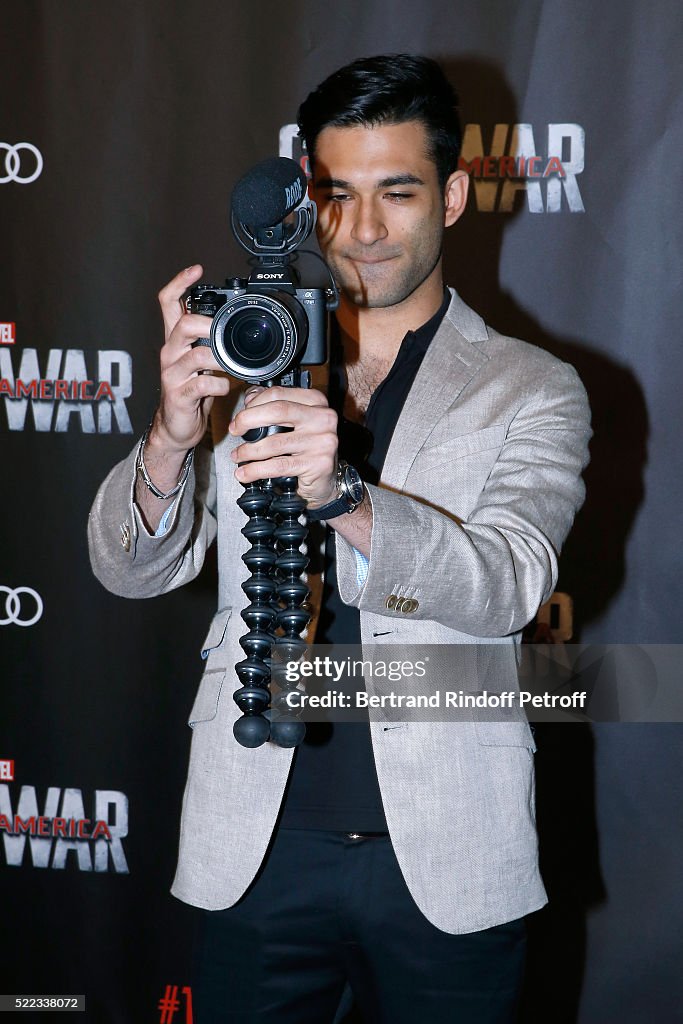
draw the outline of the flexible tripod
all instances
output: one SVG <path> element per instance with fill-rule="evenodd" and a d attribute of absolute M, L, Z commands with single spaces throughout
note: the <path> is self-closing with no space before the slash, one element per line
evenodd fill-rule
<path fill-rule="evenodd" d="M 272 480 L 260 480 L 247 484 L 237 503 L 249 519 L 241 531 L 250 544 L 250 549 L 241 556 L 251 575 L 241 586 L 250 603 L 240 614 L 250 630 L 239 640 L 247 658 L 236 665 L 236 671 L 242 686 L 232 695 L 243 715 L 233 725 L 235 739 L 245 747 L 258 747 L 269 739 L 281 747 L 293 747 L 302 743 L 306 730 L 305 723 L 297 720 L 295 711 L 287 704 L 287 695 L 297 684 L 288 682 L 281 667 L 284 662 L 298 659 L 307 647 L 301 636 L 311 617 L 305 603 L 309 595 L 308 587 L 301 577 L 308 564 L 308 557 L 299 549 L 307 535 L 307 528 L 298 521 L 307 504 L 297 493 L 297 477 L 285 477 Z M 267 382 L 267 386 L 310 387 L 310 373 L 297 368 L 282 377 Z M 249 430 L 243 439 L 250 442 L 285 429 L 280 426 Z M 279 691 L 271 702 L 271 680 L 277 683 Z"/>

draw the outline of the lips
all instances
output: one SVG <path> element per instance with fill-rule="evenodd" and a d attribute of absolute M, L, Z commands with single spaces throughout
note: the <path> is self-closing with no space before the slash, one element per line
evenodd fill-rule
<path fill-rule="evenodd" d="M 355 263 L 359 263 L 368 265 L 372 265 L 385 262 L 397 258 L 398 254 L 394 254 L 374 257 L 363 257 L 347 254 L 346 258 Z"/>

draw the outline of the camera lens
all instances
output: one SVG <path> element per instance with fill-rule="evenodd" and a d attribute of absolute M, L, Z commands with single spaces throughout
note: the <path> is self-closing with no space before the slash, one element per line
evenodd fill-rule
<path fill-rule="evenodd" d="M 235 360 L 255 367 L 266 366 L 274 360 L 281 348 L 282 338 L 282 330 L 268 313 L 255 314 L 245 311 L 239 313 L 232 318 L 228 348 L 232 350 L 231 354 Z"/>
<path fill-rule="evenodd" d="M 274 292 L 269 294 L 249 293 L 230 299 L 216 314 L 212 323 L 210 337 L 212 350 L 217 361 L 228 373 L 243 380 L 260 381 L 271 379 L 285 373 L 304 349 L 308 338 L 308 322 L 305 312 L 296 298 L 283 292 Z"/>

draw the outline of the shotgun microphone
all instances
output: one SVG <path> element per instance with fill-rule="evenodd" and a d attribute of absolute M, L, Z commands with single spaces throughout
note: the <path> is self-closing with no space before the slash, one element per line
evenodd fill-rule
<path fill-rule="evenodd" d="M 307 179 L 300 165 L 290 158 L 277 157 L 264 160 L 249 170 L 235 185 L 231 197 L 231 207 L 233 218 L 252 229 L 261 229 L 279 224 L 300 205 L 307 192 Z"/>

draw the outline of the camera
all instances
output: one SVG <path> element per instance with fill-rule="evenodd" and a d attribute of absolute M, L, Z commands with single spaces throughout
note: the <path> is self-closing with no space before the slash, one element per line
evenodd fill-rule
<path fill-rule="evenodd" d="M 231 227 L 236 240 L 251 256 L 252 272 L 248 278 L 228 278 L 224 286 L 201 284 L 192 288 L 186 301 L 187 311 L 212 317 L 208 340 L 199 338 L 195 344 L 209 345 L 218 365 L 231 376 L 252 383 L 273 382 L 291 386 L 308 385 L 300 366 L 324 364 L 327 360 L 328 312 L 338 305 L 338 294 L 327 265 L 322 261 L 331 282 L 331 287 L 304 286 L 293 263 L 297 257 L 291 255 L 309 235 L 315 225 L 316 207 L 307 194 L 306 177 L 298 164 L 286 158 L 274 158 L 258 164 L 236 184 L 231 197 Z"/>
<path fill-rule="evenodd" d="M 213 317 L 208 343 L 219 366 L 230 375 L 245 381 L 260 383 L 284 376 L 295 366 L 325 364 L 327 357 L 327 302 L 325 289 L 319 287 L 299 288 L 294 268 L 283 262 L 256 268 L 248 279 L 227 279 L 225 287 L 199 285 L 191 290 L 187 303 L 188 311 Z"/>

